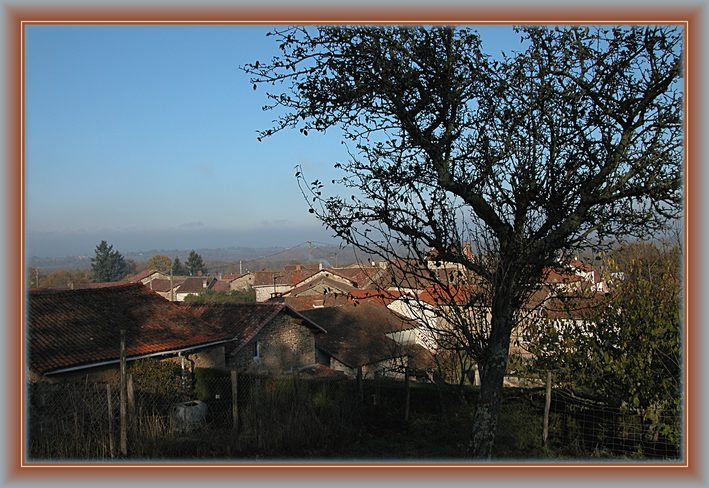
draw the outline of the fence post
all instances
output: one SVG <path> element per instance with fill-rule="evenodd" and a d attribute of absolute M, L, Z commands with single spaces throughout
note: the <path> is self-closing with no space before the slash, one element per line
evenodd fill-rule
<path fill-rule="evenodd" d="M 110 457 L 114 459 L 114 450 L 113 427 L 113 416 L 112 405 L 111 388 L 110 384 L 106 384 L 107 399 L 108 415 L 108 435 L 109 449 Z"/>
<path fill-rule="evenodd" d="M 120 450 L 122 456 L 127 456 L 127 404 L 127 392 L 126 369 L 126 358 L 125 329 L 121 329 L 120 334 L 120 416 Z"/>
<path fill-rule="evenodd" d="M 231 370 L 231 379 L 232 401 L 232 424 L 233 428 L 238 432 L 239 426 L 239 419 L 238 396 L 238 375 L 236 370 Z"/>
<path fill-rule="evenodd" d="M 364 396 L 363 393 L 363 387 L 362 368 L 360 365 L 357 369 L 356 381 L 357 385 L 357 394 L 358 404 L 362 404 Z"/>
<path fill-rule="evenodd" d="M 410 407 L 410 392 L 409 371 L 408 366 L 406 366 L 404 371 L 405 377 L 405 401 L 404 419 L 407 423 L 409 419 Z"/>
<path fill-rule="evenodd" d="M 128 424 L 131 429 L 131 433 L 134 427 L 135 413 L 135 399 L 133 377 L 132 373 L 127 373 L 127 400 L 128 420 Z"/>
<path fill-rule="evenodd" d="M 548 447 L 548 437 L 549 417 L 551 401 L 552 387 L 552 376 L 551 371 L 547 371 L 546 386 L 546 393 L 543 426 L 543 447 Z"/>

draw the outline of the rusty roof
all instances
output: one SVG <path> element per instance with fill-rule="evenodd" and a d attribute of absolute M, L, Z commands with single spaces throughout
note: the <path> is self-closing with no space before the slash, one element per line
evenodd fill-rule
<path fill-rule="evenodd" d="M 27 336 L 29 365 L 32 370 L 44 374 L 68 368 L 92 367 L 102 363 L 118 361 L 120 354 L 120 329 L 126 330 L 126 357 L 133 358 L 179 350 L 194 349 L 230 339 L 229 334 L 195 317 L 141 284 L 137 283 L 92 289 L 54 291 L 50 290 L 33 290 L 29 291 L 27 314 Z"/>

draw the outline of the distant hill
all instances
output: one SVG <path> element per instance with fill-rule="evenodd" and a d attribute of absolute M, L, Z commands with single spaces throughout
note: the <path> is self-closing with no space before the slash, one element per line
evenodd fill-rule
<path fill-rule="evenodd" d="M 289 248 L 276 247 L 260 248 L 236 247 L 211 249 L 207 248 L 195 249 L 202 257 L 210 271 L 216 273 L 238 272 L 240 261 L 242 272 L 265 269 L 279 269 L 288 264 L 321 263 L 325 266 L 345 266 L 355 263 L 360 259 L 366 261 L 370 257 L 355 252 L 352 247 L 341 248 L 333 245 L 303 243 Z M 91 266 L 91 256 L 71 256 L 52 258 L 32 256 L 29 260 L 29 266 L 45 271 L 87 269 Z M 184 264 L 191 249 L 152 249 L 147 251 L 123 252 L 124 258 L 133 260 L 140 265 L 155 255 L 164 255 L 173 259 L 177 256 Z"/>

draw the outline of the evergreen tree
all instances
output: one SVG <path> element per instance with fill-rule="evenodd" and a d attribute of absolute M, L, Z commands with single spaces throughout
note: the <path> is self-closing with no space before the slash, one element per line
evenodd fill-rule
<path fill-rule="evenodd" d="M 104 240 L 95 248 L 95 257 L 91 258 L 92 266 L 92 278 L 94 282 L 110 282 L 117 281 L 124 277 L 128 271 L 128 267 L 123 256 Z"/>
<path fill-rule="evenodd" d="M 206 273 L 207 270 L 202 258 L 199 254 L 192 250 L 189 255 L 186 264 L 187 270 L 190 276 L 196 276 L 199 272 Z"/>
<path fill-rule="evenodd" d="M 186 267 L 182 263 L 177 256 L 175 258 L 172 264 L 172 273 L 175 275 L 184 275 L 188 274 L 188 271 Z"/>

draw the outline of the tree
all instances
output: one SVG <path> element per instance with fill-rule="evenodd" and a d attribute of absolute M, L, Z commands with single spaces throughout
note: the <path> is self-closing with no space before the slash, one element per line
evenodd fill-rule
<path fill-rule="evenodd" d="M 296 175 L 313 214 L 345 242 L 387 261 L 392 269 L 412 269 L 433 284 L 444 307 L 438 308 L 464 350 L 478 363 L 482 383 L 473 421 L 470 448 L 474 457 L 491 457 L 511 334 L 521 310 L 548 268 L 558 267 L 560 254 L 587 246 L 601 247 L 614 239 L 652 234 L 681 212 L 682 126 L 681 59 L 682 33 L 674 26 L 517 28 L 521 42 L 519 51 L 500 57 L 483 54 L 478 34 L 467 28 L 437 27 L 286 27 L 269 33 L 279 42 L 281 53 L 265 64 L 258 61 L 243 67 L 253 83 L 271 86 L 267 108 L 280 110 L 274 126 L 259 133 L 261 139 L 288 128 L 298 128 L 303 135 L 337 126 L 349 145 L 349 161 L 335 164 L 344 174 L 332 183 L 340 188 L 339 194 L 327 195 L 322 181 L 307 182 L 299 169 Z M 456 264 L 465 289 L 426 266 L 432 248 L 438 261 Z M 471 241 L 474 253 L 460 252 Z"/>
<path fill-rule="evenodd" d="M 62 289 L 71 288 L 74 284 L 91 281 L 90 280 L 89 272 L 80 270 L 57 270 L 47 274 L 46 276 L 40 276 L 39 287 L 44 288 L 57 288 Z"/>
<path fill-rule="evenodd" d="M 192 276 L 196 275 L 200 273 L 206 273 L 207 270 L 202 258 L 199 254 L 192 250 L 189 255 L 186 264 L 187 272 Z"/>
<path fill-rule="evenodd" d="M 153 269 L 159 272 L 169 274 L 172 267 L 172 263 L 169 257 L 162 255 L 154 255 L 147 261 L 146 266 L 147 269 Z"/>
<path fill-rule="evenodd" d="M 180 258 L 176 257 L 175 258 L 172 264 L 172 271 L 174 275 L 187 275 L 189 272 L 179 259 Z"/>
<path fill-rule="evenodd" d="M 536 359 L 537 367 L 554 371 L 556 382 L 579 389 L 616 405 L 625 411 L 641 415 L 645 422 L 647 434 L 661 434 L 671 442 L 679 445 L 680 436 L 681 374 L 682 357 L 681 348 L 681 315 L 680 262 L 681 254 L 679 246 L 657 247 L 651 243 L 629 245 L 613 254 L 618 257 L 609 259 L 607 265 L 609 275 L 622 271 L 623 279 L 610 280 L 610 290 L 605 300 L 582 325 L 560 322 L 539 332 L 532 350 Z"/>
<path fill-rule="evenodd" d="M 124 257 L 121 254 L 105 241 L 101 241 L 97 246 L 95 250 L 95 256 L 91 259 L 92 277 L 94 282 L 110 282 L 117 281 L 124 277 L 128 270 Z"/>

